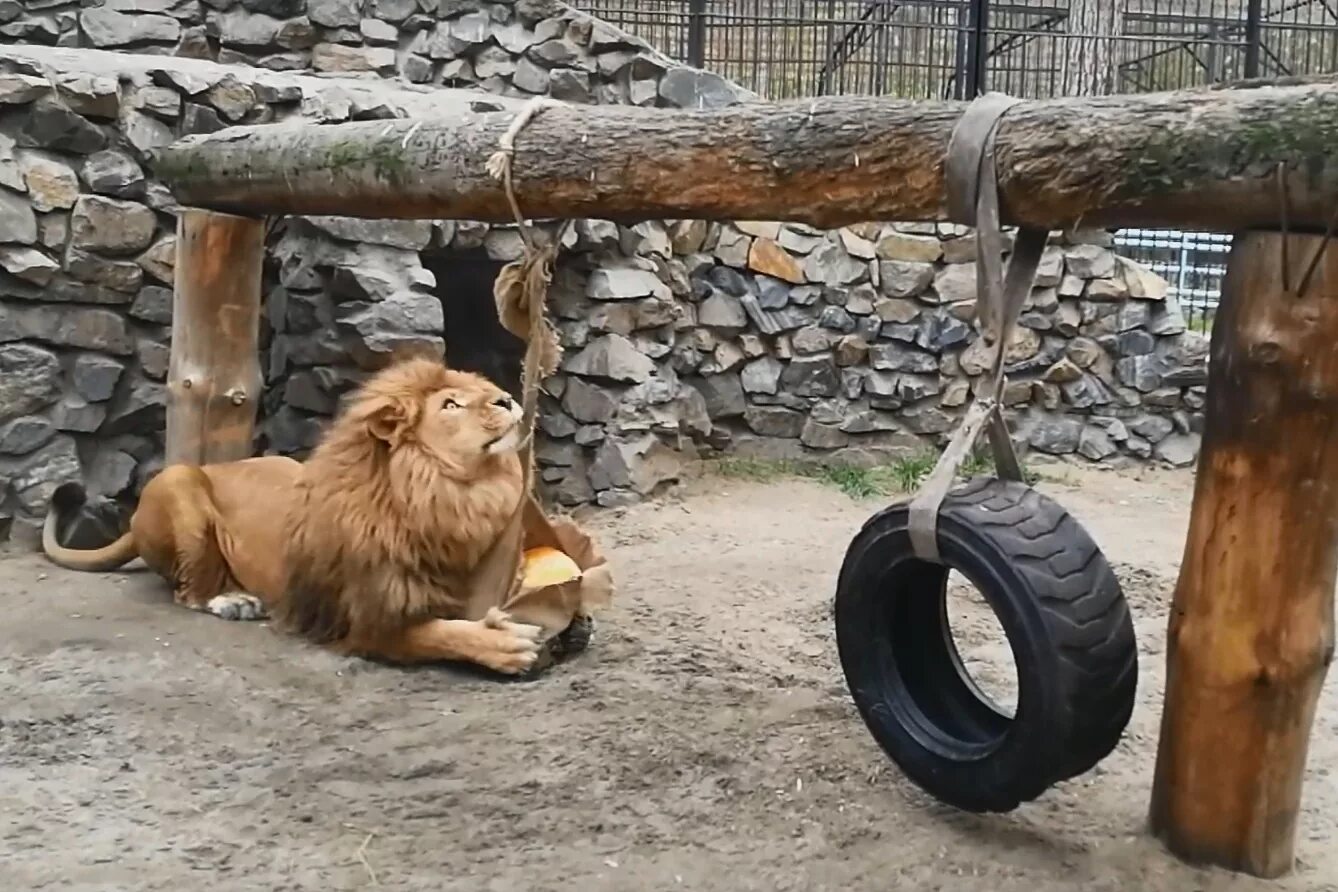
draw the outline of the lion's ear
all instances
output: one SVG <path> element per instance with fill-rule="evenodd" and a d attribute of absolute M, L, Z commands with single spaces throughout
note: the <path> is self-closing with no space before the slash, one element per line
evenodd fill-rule
<path fill-rule="evenodd" d="M 367 430 L 374 437 L 392 445 L 397 445 L 402 439 L 410 420 L 404 406 L 395 401 L 388 400 L 378 404 L 367 413 L 365 420 Z"/>

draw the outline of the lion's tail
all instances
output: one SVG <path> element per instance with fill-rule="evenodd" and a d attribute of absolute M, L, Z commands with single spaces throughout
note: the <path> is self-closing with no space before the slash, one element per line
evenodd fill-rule
<path fill-rule="evenodd" d="M 70 549 L 60 545 L 56 535 L 64 504 L 71 500 L 72 494 L 58 491 L 49 506 L 43 525 L 42 538 L 43 552 L 50 561 L 59 566 L 69 569 L 93 572 L 99 572 L 117 569 L 138 556 L 138 549 L 132 532 L 128 531 L 110 544 L 101 548 L 89 550 Z"/>

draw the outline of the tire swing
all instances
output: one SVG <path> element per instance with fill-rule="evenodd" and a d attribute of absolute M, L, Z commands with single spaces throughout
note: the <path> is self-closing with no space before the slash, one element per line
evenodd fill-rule
<path fill-rule="evenodd" d="M 878 744 L 914 783 L 945 804 L 973 812 L 1008 812 L 1058 782 L 1086 772 L 1113 750 L 1131 717 L 1136 686 L 1137 650 L 1131 618 L 1119 583 L 1092 537 L 1060 505 L 1026 485 L 1001 409 L 1005 352 L 1049 235 L 1048 229 L 1021 227 L 1004 277 L 994 145 L 996 123 L 1018 99 L 992 92 L 975 99 L 952 132 L 945 165 L 951 218 L 976 227 L 977 309 L 985 338 L 994 345 L 991 389 L 980 388 L 949 445 L 920 490 L 909 502 L 894 505 L 873 516 L 852 541 L 840 571 L 835 602 L 836 635 L 842 668 L 858 711 Z M 976 687 L 957 652 L 948 623 L 947 583 L 950 570 L 957 570 L 978 588 L 1004 628 L 1017 670 L 1018 694 L 1016 712 L 1009 717 Z M 986 426 L 999 478 L 978 477 L 953 488 L 957 470 Z"/>

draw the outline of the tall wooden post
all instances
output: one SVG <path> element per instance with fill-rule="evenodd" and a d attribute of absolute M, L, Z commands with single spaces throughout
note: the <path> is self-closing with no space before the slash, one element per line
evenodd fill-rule
<path fill-rule="evenodd" d="M 1334 650 L 1334 579 L 1338 566 L 1338 244 L 1326 250 L 1304 294 L 1286 293 L 1284 282 L 1296 287 L 1323 238 L 1292 235 L 1284 258 L 1281 234 L 1252 232 L 1237 236 L 1230 256 L 1221 309 L 1214 325 L 1206 425 L 1187 543 L 1170 618 L 1167 685 L 1151 807 L 1151 828 L 1178 857 L 1271 878 L 1291 870 L 1307 746 L 1321 686 Z"/>
<path fill-rule="evenodd" d="M 261 386 L 258 346 L 265 227 L 264 220 L 185 208 L 178 219 L 171 349 L 169 364 L 166 463 L 210 464 L 249 457 Z"/>

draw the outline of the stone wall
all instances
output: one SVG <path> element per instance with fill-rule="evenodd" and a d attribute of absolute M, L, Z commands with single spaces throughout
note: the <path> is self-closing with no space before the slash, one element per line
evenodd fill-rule
<path fill-rule="evenodd" d="M 554 0 L 170 0 L 0 0 L 0 42 L 171 55 L 280 70 L 401 78 L 412 83 L 474 88 L 510 96 L 546 95 L 576 103 L 711 107 L 728 104 L 753 95 L 717 76 L 677 64 L 621 30 L 577 12 Z M 213 120 L 216 127 L 237 120 L 222 114 Z"/>
<path fill-rule="evenodd" d="M 551 302 L 566 353 L 542 400 L 539 459 L 548 493 L 561 504 L 621 504 L 644 497 L 677 477 L 686 458 L 716 451 L 868 462 L 942 445 L 981 375 L 984 356 L 971 315 L 971 239 L 962 229 L 930 225 L 860 226 L 833 232 L 773 223 L 648 222 L 631 227 L 579 220 L 560 259 Z M 185 135 L 236 122 L 331 121 L 412 115 L 462 102 L 478 109 L 517 107 L 510 98 L 376 78 L 287 73 L 178 57 L 30 46 L 0 48 L 0 530 L 36 522 L 56 484 L 81 477 L 106 496 L 131 495 L 161 461 L 176 208 L 168 191 L 147 172 L 147 151 Z M 1106 233 L 1081 233 L 1055 240 L 1010 353 L 1009 417 L 1030 448 L 1102 461 L 1193 461 L 1205 383 L 1206 342 L 1188 331 L 1160 279 L 1111 253 Z M 441 349 L 458 277 L 434 275 L 467 253 L 500 262 L 519 256 L 514 230 L 466 222 L 290 218 L 274 226 L 266 271 L 262 363 L 267 381 L 256 450 L 302 455 L 342 396 L 398 346 L 412 341 Z M 688 83 L 695 104 L 734 102 L 742 96 L 717 78 L 667 63 L 648 50 L 615 49 L 595 41 L 602 27 L 570 12 L 536 21 L 523 40 L 507 20 L 456 57 L 474 59 L 504 39 L 516 46 L 565 22 L 562 36 L 528 44 L 527 55 L 550 40 L 575 43 L 595 62 L 591 99 L 668 103 Z M 432 33 L 482 9 L 447 3 L 453 11 Z M 632 54 L 608 73 L 597 62 Z M 514 7 L 495 3 L 486 10 L 495 19 Z"/>

